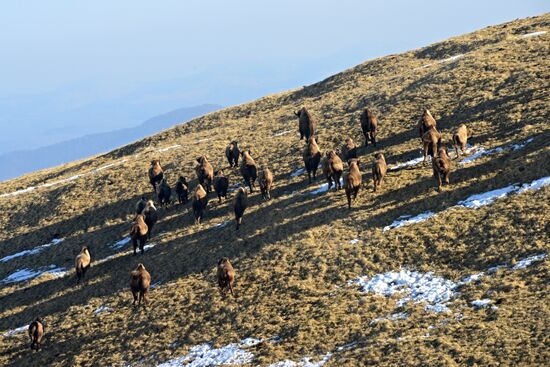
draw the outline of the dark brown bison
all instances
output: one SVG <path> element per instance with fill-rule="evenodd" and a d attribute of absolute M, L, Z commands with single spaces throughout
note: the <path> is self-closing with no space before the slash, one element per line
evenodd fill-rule
<path fill-rule="evenodd" d="M 152 200 L 149 200 L 141 214 L 143 214 L 145 223 L 146 224 L 148 229 L 147 232 L 147 239 L 151 238 L 152 233 L 154 225 L 155 225 L 158 220 L 158 215 L 157 210 Z"/>
<path fill-rule="evenodd" d="M 39 350 L 40 348 L 45 329 L 41 318 L 37 317 L 34 321 L 31 322 L 28 328 L 28 333 L 30 338 L 31 344 L 31 350 Z"/>
<path fill-rule="evenodd" d="M 77 282 L 79 283 L 84 276 L 86 272 L 90 266 L 91 260 L 91 258 L 89 250 L 87 246 L 84 246 L 76 257 L 75 260 L 75 271 L 77 278 Z"/>
<path fill-rule="evenodd" d="M 357 146 L 353 140 L 352 138 L 347 138 L 341 149 L 341 156 L 342 160 L 347 162 L 351 159 L 357 158 Z"/>
<path fill-rule="evenodd" d="M 220 204 L 222 201 L 222 197 L 227 200 L 227 193 L 229 186 L 229 180 L 224 174 L 222 170 L 221 170 L 217 172 L 214 178 L 214 189 L 218 197 Z"/>
<path fill-rule="evenodd" d="M 368 146 L 369 139 L 376 148 L 377 142 L 377 129 L 378 121 L 376 116 L 368 108 L 363 111 L 360 117 L 360 122 L 362 130 L 365 140 L 365 146 Z"/>
<path fill-rule="evenodd" d="M 420 138 L 423 139 L 424 134 L 428 131 L 433 127 L 433 128 L 437 129 L 437 125 L 436 121 L 428 109 L 425 109 L 418 123 L 418 127 L 419 133 Z"/>
<path fill-rule="evenodd" d="M 153 187 L 154 192 L 156 193 L 157 191 L 157 186 L 162 180 L 164 176 L 163 171 L 163 170 L 160 164 L 160 160 L 151 160 L 151 165 L 148 172 L 150 182 Z"/>
<path fill-rule="evenodd" d="M 142 196 L 141 198 L 136 204 L 135 214 L 141 214 L 147 203 L 147 200 L 145 196 Z"/>
<path fill-rule="evenodd" d="M 322 163 L 323 172 L 328 183 L 328 189 L 330 190 L 334 183 L 336 191 L 342 188 L 342 185 L 340 180 L 342 176 L 344 167 L 342 161 L 338 155 L 331 149 L 326 155 Z"/>
<path fill-rule="evenodd" d="M 144 246 L 147 240 L 148 228 L 145 222 L 145 218 L 143 214 L 137 214 L 132 224 L 130 232 L 130 236 L 132 241 L 134 255 L 136 255 L 136 251 L 139 243 L 139 247 L 142 254 L 144 253 Z"/>
<path fill-rule="evenodd" d="M 165 206 L 169 205 L 171 202 L 171 198 L 172 190 L 168 183 L 167 184 L 166 178 L 163 178 L 160 184 L 157 189 L 157 195 L 160 205 L 164 207 Z"/>
<path fill-rule="evenodd" d="M 193 212 L 195 220 L 195 224 L 201 224 L 204 212 L 206 208 L 208 201 L 207 194 L 202 185 L 198 184 L 195 190 L 192 200 L 192 204 Z"/>
<path fill-rule="evenodd" d="M 263 199 L 271 199 L 270 192 L 272 188 L 274 178 L 272 172 L 267 168 L 265 168 L 260 171 L 259 180 L 260 187 Z"/>
<path fill-rule="evenodd" d="M 306 171 L 307 171 L 309 183 L 313 182 L 312 181 L 312 174 L 313 176 L 313 180 L 317 179 L 316 178 L 316 174 L 320 161 L 321 157 L 321 153 L 319 148 L 314 137 L 310 137 L 306 146 L 303 152 L 303 159 Z"/>
<path fill-rule="evenodd" d="M 212 183 L 214 174 L 214 170 L 212 165 L 208 161 L 204 155 L 197 158 L 196 160 L 198 163 L 195 168 L 195 169 L 199 183 L 200 183 L 208 194 L 212 191 Z"/>
<path fill-rule="evenodd" d="M 299 118 L 299 125 L 300 141 L 305 137 L 306 141 L 311 137 L 315 136 L 316 128 L 317 124 L 305 107 L 301 108 L 303 109 L 293 113 Z"/>
<path fill-rule="evenodd" d="M 258 166 L 254 160 L 251 156 L 250 150 L 241 152 L 242 158 L 240 169 L 241 174 L 247 186 L 249 186 L 251 194 L 254 190 L 255 186 L 255 182 L 257 178 Z"/>
<path fill-rule="evenodd" d="M 227 159 L 229 163 L 230 167 L 237 167 L 240 154 L 237 141 L 233 141 L 226 147 L 225 154 Z"/>
<path fill-rule="evenodd" d="M 189 186 L 185 177 L 181 176 L 180 176 L 176 184 L 176 192 L 179 204 L 185 204 L 188 202 Z"/>
<path fill-rule="evenodd" d="M 138 300 L 138 306 L 143 302 L 145 307 L 146 301 L 146 295 L 149 289 L 151 282 L 151 277 L 149 272 L 145 269 L 144 265 L 140 263 L 137 266 L 135 270 L 131 271 L 130 278 L 130 287 L 133 297 L 133 305 L 135 305 Z"/>
<path fill-rule="evenodd" d="M 242 219 L 245 211 L 248 206 L 248 199 L 246 190 L 241 186 L 237 191 L 233 204 L 233 209 L 234 209 L 236 224 L 236 229 L 238 230 L 242 222 Z"/>
<path fill-rule="evenodd" d="M 454 147 L 456 154 L 456 158 L 459 159 L 460 157 L 460 150 L 464 155 L 466 148 L 467 142 L 469 135 L 470 131 L 469 130 L 465 124 L 461 124 L 458 128 L 456 132 L 453 136 L 453 141 Z"/>
<path fill-rule="evenodd" d="M 233 291 L 233 287 L 235 276 L 235 272 L 233 267 L 227 257 L 223 257 L 218 261 L 217 274 L 217 278 L 220 291 L 223 295 L 228 288 L 232 296 L 234 296 Z"/>
<path fill-rule="evenodd" d="M 433 125 L 432 127 L 425 132 L 422 138 L 423 148 L 423 152 L 424 162 L 426 161 L 427 155 L 431 155 L 432 159 L 437 152 L 441 144 L 442 139 L 441 135 Z"/>
<path fill-rule="evenodd" d="M 377 189 L 382 183 L 387 171 L 387 166 L 384 155 L 381 153 L 375 153 L 374 160 L 372 166 L 372 172 L 374 187 L 374 191 L 377 191 Z"/>
<path fill-rule="evenodd" d="M 351 159 L 349 163 L 349 167 L 348 171 L 344 175 L 344 185 L 349 208 L 351 209 L 351 205 L 352 201 L 356 199 L 361 186 L 362 176 L 359 167 L 359 160 L 355 159 Z"/>
<path fill-rule="evenodd" d="M 433 173 L 438 185 L 438 189 L 440 192 L 442 185 L 442 180 L 445 184 L 449 184 L 449 178 L 451 167 L 451 160 L 448 155 L 447 148 L 442 147 L 438 149 L 438 153 L 436 157 L 432 161 Z"/>

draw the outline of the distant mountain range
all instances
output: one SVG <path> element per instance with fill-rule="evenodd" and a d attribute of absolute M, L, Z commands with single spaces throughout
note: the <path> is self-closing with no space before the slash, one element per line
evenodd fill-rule
<path fill-rule="evenodd" d="M 143 138 L 180 123 L 186 122 L 200 116 L 222 108 L 222 106 L 213 104 L 204 104 L 197 106 L 177 109 L 161 115 L 156 116 L 135 127 L 116 130 L 108 132 L 92 134 L 31 150 L 15 151 L 0 155 L 0 180 L 6 180 L 26 173 L 80 159 L 107 151 Z"/>

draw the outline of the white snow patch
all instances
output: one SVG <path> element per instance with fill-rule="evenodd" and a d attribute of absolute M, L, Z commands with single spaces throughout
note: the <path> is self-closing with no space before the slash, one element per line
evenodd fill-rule
<path fill-rule="evenodd" d="M 404 296 L 399 299 L 397 303 L 398 307 L 402 306 L 411 301 L 416 302 L 422 302 L 426 303 L 425 309 L 429 311 L 440 312 L 444 312 L 448 311 L 446 304 L 455 294 L 455 290 L 457 284 L 449 280 L 436 276 L 432 272 L 424 273 L 403 269 L 398 272 L 392 271 L 381 274 L 378 274 L 371 278 L 367 277 L 360 277 L 350 283 L 360 285 L 363 292 L 367 293 L 372 292 L 389 297 L 401 292 Z"/>
<path fill-rule="evenodd" d="M 113 311 L 113 309 L 107 306 L 101 305 L 94 311 L 94 314 L 97 315 L 102 313 L 111 312 Z"/>
<path fill-rule="evenodd" d="M 547 31 L 536 31 L 538 32 L 534 32 L 526 34 L 519 36 L 522 38 L 526 38 L 538 36 L 542 35 L 547 33 Z"/>
<path fill-rule="evenodd" d="M 483 273 L 477 273 L 466 277 L 459 282 L 459 284 L 465 284 L 477 281 L 482 278 L 485 274 Z"/>
<path fill-rule="evenodd" d="M 328 183 L 324 183 L 316 189 L 315 189 L 307 193 L 311 195 L 316 195 L 321 193 L 328 192 L 329 190 Z M 340 179 L 340 183 L 343 187 L 343 178 Z M 334 183 L 333 186 L 334 188 Z"/>
<path fill-rule="evenodd" d="M 210 140 L 209 138 L 205 138 L 203 139 L 197 140 L 196 143 L 204 142 Z"/>
<path fill-rule="evenodd" d="M 65 268 L 59 267 L 55 265 L 50 265 L 50 266 L 37 269 L 38 270 L 27 269 L 29 268 L 20 269 L 11 274 L 7 277 L 0 281 L 0 283 L 6 284 L 25 281 L 33 279 L 44 274 L 50 274 L 57 278 L 63 277 L 67 274 L 67 270 Z"/>
<path fill-rule="evenodd" d="M 1 259 L 0 258 L 0 262 L 6 262 L 15 258 L 36 254 L 51 246 L 56 245 L 62 242 L 63 242 L 64 239 L 54 239 L 49 243 L 39 246 L 29 250 L 25 250 L 11 255 L 6 256 Z"/>
<path fill-rule="evenodd" d="M 474 152 L 470 156 L 462 158 L 459 163 L 462 165 L 472 162 L 483 156 L 497 154 L 501 153 L 508 150 L 516 150 L 524 148 L 528 144 L 535 140 L 534 138 L 530 138 L 520 143 L 516 143 L 507 145 L 502 147 L 498 147 L 490 149 L 486 149 L 482 147 L 478 146 L 474 146 L 465 152 L 468 153 L 472 151 Z"/>
<path fill-rule="evenodd" d="M 28 325 L 24 325 L 15 329 L 10 330 L 4 333 L 3 336 L 6 337 L 10 337 L 28 330 Z"/>
<path fill-rule="evenodd" d="M 290 174 L 291 177 L 295 177 L 301 175 L 305 173 L 305 168 L 300 168 L 296 170 Z"/>
<path fill-rule="evenodd" d="M 351 244 L 355 244 L 359 242 L 361 240 L 357 239 L 354 239 L 350 240 L 350 242 Z"/>
<path fill-rule="evenodd" d="M 425 221 L 429 219 L 435 215 L 435 213 L 429 211 L 417 215 L 413 217 L 409 215 L 405 215 L 400 217 L 389 225 L 384 227 L 382 231 L 387 231 L 393 229 Z"/>
<path fill-rule="evenodd" d="M 398 162 L 397 164 L 393 165 L 388 168 L 391 172 L 392 171 L 404 168 L 405 167 L 410 167 L 415 166 L 423 162 L 423 157 L 419 157 L 408 161 L 400 163 Z"/>
<path fill-rule="evenodd" d="M 145 252 L 153 248 L 159 244 L 157 243 L 149 243 L 144 246 L 144 252 Z"/>
<path fill-rule="evenodd" d="M 511 185 L 499 189 L 493 190 L 483 193 L 472 195 L 466 199 L 458 202 L 458 206 L 463 206 L 467 208 L 476 208 L 490 204 L 498 198 L 502 198 L 513 192 L 517 191 L 518 187 L 515 185 Z"/>
<path fill-rule="evenodd" d="M 174 149 L 181 147 L 181 145 L 179 144 L 175 144 L 177 145 L 174 145 L 163 148 L 158 149 L 158 152 L 163 152 Z"/>
<path fill-rule="evenodd" d="M 227 221 L 224 221 L 215 225 L 214 228 L 223 228 L 228 225 L 231 221 L 229 220 L 225 220 Z"/>
<path fill-rule="evenodd" d="M 277 362 L 269 365 L 268 367 L 320 367 L 327 363 L 330 359 L 332 357 L 332 353 L 326 353 L 319 361 L 313 362 L 312 358 L 308 357 L 303 358 L 299 361 L 286 360 Z"/>
<path fill-rule="evenodd" d="M 286 131 L 282 131 L 280 132 L 274 133 L 274 136 L 280 136 L 288 134 L 292 132 L 294 130 L 284 130 Z"/>
<path fill-rule="evenodd" d="M 111 245 L 109 246 L 114 249 L 119 249 L 123 247 L 131 241 L 131 239 L 130 237 L 126 237 L 122 239 Z"/>
<path fill-rule="evenodd" d="M 485 308 L 490 306 L 493 309 L 497 309 L 497 307 L 493 305 L 491 305 L 492 301 L 493 300 L 487 299 L 478 299 L 480 300 L 475 300 L 471 302 L 474 307 L 479 309 L 480 308 Z"/>
<path fill-rule="evenodd" d="M 548 176 L 532 181 L 531 183 L 527 183 L 522 185 L 520 189 L 519 187 L 518 193 L 523 193 L 527 191 L 540 189 L 541 188 L 545 186 L 550 185 L 550 176 Z"/>
<path fill-rule="evenodd" d="M 437 63 L 441 63 L 452 62 L 464 57 L 466 55 L 462 54 L 459 54 L 455 55 L 445 59 L 437 61 Z"/>
<path fill-rule="evenodd" d="M 515 270 L 519 269 L 523 269 L 529 266 L 530 266 L 535 262 L 541 261 L 546 258 L 547 254 L 541 254 L 537 255 L 531 256 L 521 260 L 515 264 L 515 265 L 511 268 Z"/>

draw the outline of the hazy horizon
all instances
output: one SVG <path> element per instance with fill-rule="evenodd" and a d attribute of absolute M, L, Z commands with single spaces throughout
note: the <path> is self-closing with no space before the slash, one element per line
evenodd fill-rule
<path fill-rule="evenodd" d="M 15 150 L 30 149 L 89 134 L 135 126 L 151 117 L 176 109 L 210 103 L 227 106 L 253 100 L 264 95 L 313 83 L 369 59 L 405 51 L 494 24 L 543 13 L 550 10 L 550 4 L 542 1 L 467 1 L 455 3 L 430 0 L 413 2 L 397 1 L 374 3 L 355 1 L 252 2 L 225 3 L 221 1 L 199 2 L 165 1 L 162 7 L 148 2 L 123 0 L 117 2 L 69 3 L 62 1 L 12 3 L 4 4 L 0 19 L 0 46 L 4 52 L 0 62 L 0 123 L 4 133 L 0 140 L 0 154 Z"/>

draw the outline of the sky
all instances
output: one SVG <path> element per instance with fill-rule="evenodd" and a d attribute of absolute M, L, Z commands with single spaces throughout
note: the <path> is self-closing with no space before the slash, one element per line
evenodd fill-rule
<path fill-rule="evenodd" d="M 550 1 L 475 0 L 449 1 L 435 0 L 413 1 L 289 0 L 267 1 L 217 1 L 201 0 L 171 1 L 111 0 L 105 1 L 28 0 L 4 2 L 0 6 L 0 123 L 3 133 L 0 137 L 0 154 L 13 150 L 34 148 L 91 133 L 134 126 L 151 117 L 174 109 L 208 103 L 231 105 L 253 100 L 264 95 L 313 83 L 347 68 L 376 57 L 402 52 L 491 25 L 550 11 Z"/>

